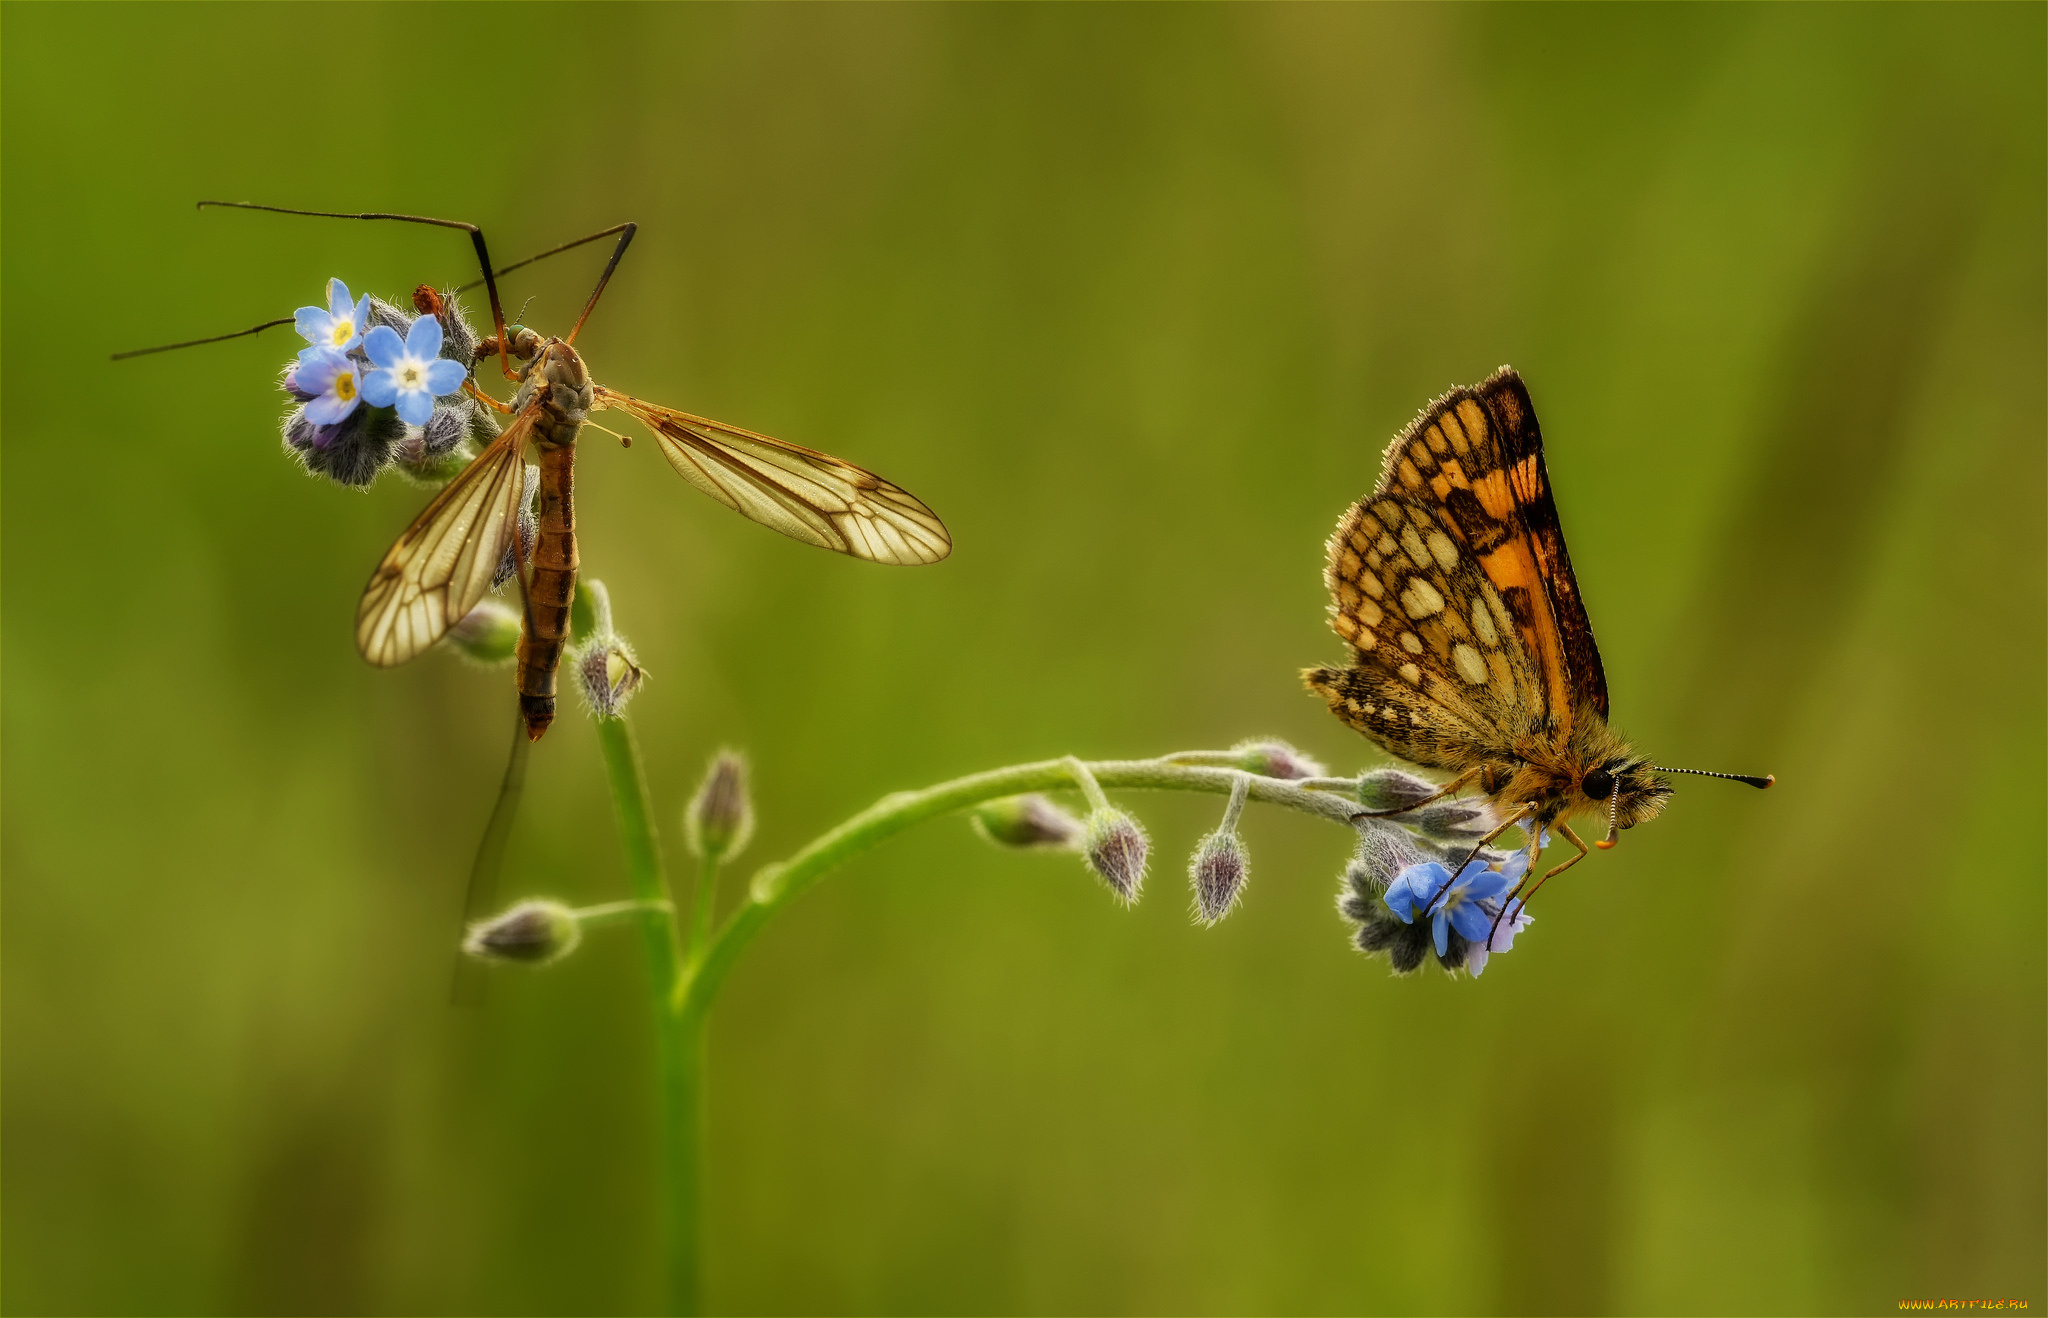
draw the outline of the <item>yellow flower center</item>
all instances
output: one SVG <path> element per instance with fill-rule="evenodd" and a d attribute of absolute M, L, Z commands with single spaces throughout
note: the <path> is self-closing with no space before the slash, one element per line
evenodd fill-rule
<path fill-rule="evenodd" d="M 343 320 L 334 322 L 331 329 L 331 338 L 333 345 L 337 348 L 347 343 L 354 333 L 354 325 L 352 320 Z"/>
<path fill-rule="evenodd" d="M 406 367 L 401 374 L 404 387 L 410 390 L 424 387 L 422 371 L 416 367 Z"/>
<path fill-rule="evenodd" d="M 334 390 L 337 398 L 344 402 L 352 401 L 356 396 L 357 391 L 352 372 L 342 372 L 336 376 L 334 383 Z"/>

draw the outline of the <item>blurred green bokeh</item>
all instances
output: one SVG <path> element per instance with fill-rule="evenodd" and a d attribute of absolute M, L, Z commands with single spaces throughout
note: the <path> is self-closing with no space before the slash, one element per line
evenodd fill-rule
<path fill-rule="evenodd" d="M 1323 620 L 1322 541 L 1400 426 L 1433 395 L 1511 361 L 1528 378 L 1622 728 L 1664 762 L 1779 774 L 1773 793 L 1689 781 L 1665 817 L 1548 889 L 1536 927 L 1480 982 L 1395 978 L 1351 951 L 1331 904 L 1348 843 L 1327 825 L 1252 811 L 1249 900 L 1213 932 L 1190 927 L 1181 861 L 1221 803 L 1134 798 L 1159 848 L 1147 901 L 1123 912 L 1070 860 L 993 853 L 960 824 L 924 829 L 835 878 L 768 934 L 732 983 L 713 1036 L 710 1303 L 736 1312 L 1878 1312 L 1905 1298 L 2044 1295 L 2044 256 L 2044 9 L 2007 7 L 6 7 L 4 23 L 4 1307 L 12 1313 L 644 1311 L 659 1302 L 648 1018 L 636 940 L 606 933 L 551 973 L 502 976 L 481 1011 L 445 1005 L 458 891 L 503 763 L 510 680 L 439 655 L 384 673 L 354 656 L 349 621 L 362 579 L 424 496 L 392 479 L 362 498 L 304 478 L 275 440 L 290 332 L 110 366 L 109 351 L 239 328 L 314 300 L 327 275 L 388 296 L 473 275 L 456 234 L 192 209 L 200 196 L 472 218 L 505 261 L 626 218 L 642 232 L 580 344 L 604 382 L 873 465 L 942 511 L 959 548 L 940 568 L 886 571 L 800 548 L 697 497 L 646 445 L 589 436 L 579 473 L 584 555 L 653 676 L 633 711 L 673 851 L 677 811 L 716 746 L 753 754 L 765 861 L 887 792 L 1032 757 L 1148 754 L 1270 733 L 1352 770 L 1378 756 L 1300 688 L 1296 670 L 1339 654 Z M 590 728 L 570 716 L 539 746 L 506 892 L 619 897 L 623 869 Z M 537 328 L 565 328 L 600 262 L 593 249 L 507 281 Z"/>

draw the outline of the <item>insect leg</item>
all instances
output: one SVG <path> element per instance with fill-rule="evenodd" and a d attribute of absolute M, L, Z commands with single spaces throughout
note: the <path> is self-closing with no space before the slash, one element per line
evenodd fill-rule
<path fill-rule="evenodd" d="M 637 224 L 627 222 L 592 237 L 598 237 L 613 232 L 620 233 L 619 240 L 582 312 L 565 341 L 572 345 L 637 231 Z"/>
<path fill-rule="evenodd" d="M 137 350 L 132 350 L 111 354 L 109 360 L 118 361 L 155 353 L 211 343 L 254 334 L 273 327 L 294 323 L 295 318 L 289 317 L 267 321 L 247 329 L 226 334 Z"/>
<path fill-rule="evenodd" d="M 396 213 L 353 213 L 312 211 L 242 202 L 203 200 L 197 203 L 199 208 L 214 207 L 236 208 L 313 217 L 411 222 L 461 230 L 469 234 L 483 273 L 483 281 L 488 290 L 496 332 L 501 343 L 505 341 L 505 323 L 486 243 L 479 227 L 465 222 Z M 506 379 L 516 378 L 509 360 L 502 363 Z"/>
<path fill-rule="evenodd" d="M 1591 853 L 1585 844 L 1567 825 L 1561 822 L 1556 826 L 1566 839 L 1572 843 L 1576 850 L 1574 855 L 1542 875 L 1521 901 L 1521 907 L 1524 911 L 1535 894 L 1548 879 L 1569 869 Z M 1492 934 L 1527 881 L 1527 874 L 1503 900 L 1500 911 L 1496 916 L 1489 934 L 1489 944 Z"/>
<path fill-rule="evenodd" d="M 511 829 L 522 796 L 530 745 L 523 718 L 515 717 L 515 737 L 499 793 L 473 863 L 464 900 L 463 929 L 490 913 Z M 459 953 L 451 990 L 451 999 L 460 1005 L 475 1002 L 480 984 L 477 974 L 479 968 Z"/>
<path fill-rule="evenodd" d="M 1534 808 L 1526 803 L 1517 807 L 1495 828 L 1478 841 L 1470 853 L 1450 870 L 1450 876 L 1431 898 L 1429 905 L 1433 905 L 1482 850 L 1510 828 L 1518 825 Z"/>
<path fill-rule="evenodd" d="M 1351 819 L 1391 817 L 1406 814 L 1449 795 L 1453 795 L 1481 772 L 1481 767 L 1474 767 L 1455 777 L 1432 794 L 1397 809 L 1378 811 L 1364 811 L 1352 815 Z"/>

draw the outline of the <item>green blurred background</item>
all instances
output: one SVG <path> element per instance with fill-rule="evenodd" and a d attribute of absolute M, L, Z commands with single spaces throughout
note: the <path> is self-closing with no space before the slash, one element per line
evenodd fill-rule
<path fill-rule="evenodd" d="M 306 479 L 278 450 L 276 374 L 291 332 L 111 366 L 109 351 L 238 328 L 316 300 L 328 275 L 389 297 L 474 275 L 456 234 L 192 209 L 200 196 L 478 220 L 503 261 L 627 218 L 642 230 L 581 344 L 612 386 L 847 455 L 914 489 L 949 520 L 958 552 L 936 569 L 880 570 L 795 546 L 696 496 L 647 445 L 590 437 L 579 474 L 584 556 L 654 677 L 633 710 L 673 858 L 678 806 L 721 743 L 754 755 L 764 862 L 889 791 L 1040 756 L 1135 756 L 1277 734 L 1350 771 L 1378 757 L 1300 688 L 1296 670 L 1340 654 L 1323 618 L 1322 542 L 1396 430 L 1433 395 L 1511 362 L 1528 378 L 1622 728 L 1665 762 L 1779 775 L 1771 794 L 1693 781 L 1661 820 L 1550 888 L 1536 928 L 1480 982 L 1396 978 L 1351 950 L 1332 905 L 1347 839 L 1311 820 L 1253 812 L 1248 902 L 1213 932 L 1189 926 L 1182 858 L 1218 812 L 1213 798 L 1133 799 L 1157 844 L 1147 900 L 1120 911 L 1073 860 L 994 853 L 956 822 L 920 830 L 831 880 L 768 933 L 731 984 L 712 1039 L 709 1303 L 736 1312 L 1879 1312 L 1904 1298 L 2044 1295 L 2044 12 L 2041 7 L 8 7 L 4 22 L 4 1306 L 11 1312 L 604 1312 L 658 1304 L 649 1017 L 637 940 L 610 932 L 551 973 L 503 976 L 480 1011 L 445 1002 L 458 892 L 502 767 L 510 680 L 439 655 L 384 673 L 355 657 L 349 626 L 361 581 L 424 496 L 392 479 L 361 496 Z M 623 894 L 623 867 L 591 729 L 576 715 L 539 746 L 506 889 L 594 902 Z M 600 261 L 594 249 L 508 280 L 533 325 L 565 329 Z"/>

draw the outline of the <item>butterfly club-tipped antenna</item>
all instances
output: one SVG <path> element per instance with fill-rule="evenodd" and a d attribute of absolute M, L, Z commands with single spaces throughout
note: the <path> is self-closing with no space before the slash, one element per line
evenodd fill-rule
<path fill-rule="evenodd" d="M 1662 766 L 1648 765 L 1652 772 L 1697 775 L 1738 782 L 1760 789 L 1766 789 L 1775 784 L 1775 775 L 1749 775 Z M 1617 780 L 1614 791 L 1610 797 L 1610 825 L 1607 835 L 1594 845 L 1603 850 L 1613 849 L 1618 840 L 1618 807 L 1621 783 Z"/>

